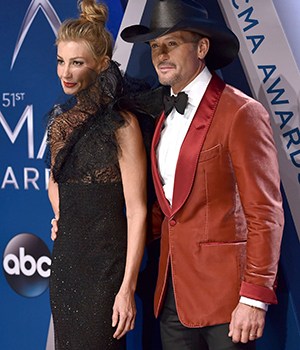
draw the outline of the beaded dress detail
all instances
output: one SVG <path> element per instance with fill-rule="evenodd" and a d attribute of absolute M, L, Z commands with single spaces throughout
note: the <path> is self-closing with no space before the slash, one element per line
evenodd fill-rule
<path fill-rule="evenodd" d="M 59 188 L 60 217 L 58 223 L 58 234 L 53 247 L 50 286 L 50 297 L 55 333 L 55 350 L 105 350 L 122 348 L 124 340 L 115 340 L 112 336 L 115 330 L 111 326 L 112 307 L 123 278 L 126 257 L 127 237 L 126 218 L 124 212 L 124 198 L 118 161 L 119 150 L 115 136 L 115 131 L 125 123 L 117 108 L 118 96 L 122 94 L 122 78 L 116 64 L 112 62 L 109 69 L 99 75 L 95 83 L 77 95 L 71 108 L 65 111 L 60 106 L 55 108 L 52 114 L 48 128 L 48 141 L 50 146 L 52 175 Z"/>

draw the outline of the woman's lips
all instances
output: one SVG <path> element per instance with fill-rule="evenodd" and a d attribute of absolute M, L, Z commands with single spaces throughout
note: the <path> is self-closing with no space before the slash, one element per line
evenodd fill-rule
<path fill-rule="evenodd" d="M 65 87 L 70 88 L 74 88 L 72 87 L 76 86 L 77 83 L 66 82 L 64 81 L 63 83 Z"/>

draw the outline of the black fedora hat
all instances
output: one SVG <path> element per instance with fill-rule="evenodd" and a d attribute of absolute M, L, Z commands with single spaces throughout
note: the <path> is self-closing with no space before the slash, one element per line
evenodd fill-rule
<path fill-rule="evenodd" d="M 148 42 L 159 37 L 175 31 L 183 30 L 195 32 L 210 39 L 210 48 L 206 58 L 206 64 L 211 69 L 219 69 L 231 63 L 236 56 L 239 50 L 239 41 L 233 32 L 227 27 L 214 20 L 208 18 L 207 10 L 196 0 L 155 0 L 155 2 L 151 17 L 151 22 L 149 27 L 141 25 L 134 25 L 127 27 L 120 33 L 123 40 L 131 43 Z"/>

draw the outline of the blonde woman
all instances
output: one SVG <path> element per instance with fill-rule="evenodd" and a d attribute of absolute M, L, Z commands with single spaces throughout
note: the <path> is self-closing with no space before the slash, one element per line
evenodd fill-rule
<path fill-rule="evenodd" d="M 74 103 L 69 106 L 56 106 L 52 112 L 49 127 L 48 138 L 51 154 L 51 177 L 49 185 L 49 196 L 55 215 L 54 227 L 58 227 L 57 231 L 52 229 L 54 242 L 50 286 L 50 298 L 54 324 L 56 349 L 84 350 L 89 349 L 121 349 L 124 343 L 124 335 L 134 327 L 136 311 L 134 295 L 138 273 L 144 247 L 146 224 L 146 157 L 138 122 L 134 115 L 120 107 L 119 96 L 122 92 L 122 78 L 116 64 L 111 61 L 112 51 L 112 37 L 105 27 L 107 19 L 107 7 L 93 0 L 80 2 L 81 13 L 79 19 L 70 19 L 64 22 L 59 31 L 57 41 L 57 72 L 64 92 L 75 96 Z"/>

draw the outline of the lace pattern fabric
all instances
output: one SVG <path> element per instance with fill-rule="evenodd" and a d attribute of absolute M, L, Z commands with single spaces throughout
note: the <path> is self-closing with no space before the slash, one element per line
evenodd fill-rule
<path fill-rule="evenodd" d="M 108 69 L 100 74 L 93 85 L 77 94 L 75 105 L 66 111 L 60 106 L 55 108 L 51 113 L 48 131 L 48 141 L 50 146 L 51 160 L 51 168 L 53 177 L 56 182 L 82 182 L 86 183 L 115 181 L 120 179 L 118 167 L 118 147 L 115 135 L 117 129 L 126 123 L 117 108 L 118 95 L 122 95 L 122 78 L 116 64 L 112 63 Z"/>

